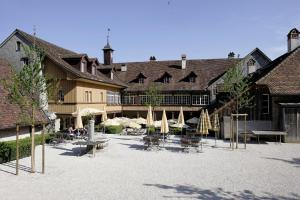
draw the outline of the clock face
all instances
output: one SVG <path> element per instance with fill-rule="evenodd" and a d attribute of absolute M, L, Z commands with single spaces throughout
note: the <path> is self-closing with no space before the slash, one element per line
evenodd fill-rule
<path fill-rule="evenodd" d="M 291 38 L 296 39 L 298 38 L 298 35 L 297 34 L 293 34 L 292 33 Z"/>

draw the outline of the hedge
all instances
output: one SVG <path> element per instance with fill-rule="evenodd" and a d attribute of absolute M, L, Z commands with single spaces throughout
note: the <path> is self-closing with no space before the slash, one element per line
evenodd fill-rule
<path fill-rule="evenodd" d="M 123 129 L 121 125 L 113 125 L 109 126 L 105 126 L 105 133 L 112 134 L 116 134 L 121 133 Z"/>
<path fill-rule="evenodd" d="M 3 163 L 11 161 L 16 159 L 16 140 L 12 141 L 0 142 L 0 163 Z M 19 141 L 19 158 L 22 158 L 27 157 L 31 155 L 31 138 L 29 137 L 25 137 L 27 138 L 21 139 Z M 35 145 L 41 145 L 42 143 L 42 135 L 35 135 Z M 49 134 L 45 134 L 45 141 L 47 142 L 49 141 L 51 136 Z"/>
<path fill-rule="evenodd" d="M 185 129 L 177 128 L 171 128 L 170 132 L 175 135 L 180 135 L 185 134 Z"/>

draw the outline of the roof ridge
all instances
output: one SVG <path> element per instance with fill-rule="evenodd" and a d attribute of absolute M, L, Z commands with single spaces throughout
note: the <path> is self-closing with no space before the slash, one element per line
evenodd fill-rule
<path fill-rule="evenodd" d="M 148 61 L 139 61 L 133 62 L 135 61 L 131 62 L 122 62 L 114 63 L 110 66 L 116 65 L 125 64 L 132 64 L 147 63 L 151 62 L 151 63 L 168 62 L 178 62 L 182 60 L 180 59 L 176 60 L 164 60 Z M 219 60 L 228 60 L 228 58 L 201 58 L 199 59 L 187 59 L 187 61 L 202 61 Z M 231 60 L 238 60 L 243 58 L 231 58 Z"/>
<path fill-rule="evenodd" d="M 42 39 L 38 37 L 31 34 L 27 33 L 26 32 L 19 29 L 16 29 L 16 31 L 20 33 L 22 35 L 26 37 L 29 37 L 30 40 L 33 40 L 35 36 L 35 39 L 39 40 L 40 42 L 45 43 L 49 45 L 53 46 L 62 50 L 69 52 L 69 54 L 80 54 L 76 52 L 62 47 L 55 44 Z"/>

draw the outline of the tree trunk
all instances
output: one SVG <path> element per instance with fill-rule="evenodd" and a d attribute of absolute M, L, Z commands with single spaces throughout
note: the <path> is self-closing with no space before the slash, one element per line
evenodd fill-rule
<path fill-rule="evenodd" d="M 239 115 L 238 117 L 239 111 L 239 103 L 238 105 L 239 102 L 237 97 L 237 108 L 236 115 L 237 113 L 236 120 L 236 150 L 238 147 L 238 122 L 239 118 L 238 120 Z"/>
<path fill-rule="evenodd" d="M 31 133 L 31 173 L 34 173 L 35 171 L 35 134 L 34 119 L 34 108 L 32 105 L 32 123 L 31 128 L 32 126 Z"/>

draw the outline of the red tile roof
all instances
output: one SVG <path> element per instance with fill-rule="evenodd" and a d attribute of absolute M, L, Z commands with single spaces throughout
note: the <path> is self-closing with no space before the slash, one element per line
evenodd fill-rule
<path fill-rule="evenodd" d="M 206 90 L 209 84 L 209 82 L 218 76 L 223 73 L 229 68 L 237 64 L 240 59 L 229 59 L 226 58 L 222 59 L 209 59 L 187 60 L 186 63 L 186 69 L 181 69 L 181 60 L 165 61 L 132 62 L 126 63 L 127 67 L 127 71 L 125 72 L 120 70 L 122 65 L 121 63 L 114 64 L 109 66 L 101 66 L 100 69 L 105 70 L 113 68 L 115 70 L 118 77 L 120 79 L 128 85 L 127 91 L 134 92 L 147 90 L 150 84 L 155 82 L 159 79 L 166 73 L 171 74 L 171 79 L 170 83 L 157 83 L 161 85 L 160 89 L 163 91 L 197 91 Z M 141 72 L 145 77 L 143 85 L 133 81 L 138 77 Z M 188 75 L 193 74 L 193 72 L 196 76 L 195 82 L 189 82 L 185 81 Z"/>
<path fill-rule="evenodd" d="M 20 34 L 23 37 L 29 42 L 33 44 L 35 42 L 36 45 L 44 51 L 47 57 L 56 63 L 60 66 L 65 70 L 77 76 L 77 77 L 87 79 L 101 82 L 119 86 L 124 87 L 127 85 L 122 82 L 120 82 L 112 80 L 107 77 L 103 74 L 101 73 L 97 73 L 97 75 L 93 75 L 88 73 L 83 73 L 73 67 L 62 58 L 78 58 L 83 56 L 87 56 L 87 54 L 79 54 L 70 50 L 66 49 L 63 48 L 56 45 L 34 36 L 27 33 L 16 28 L 15 32 Z"/>
<path fill-rule="evenodd" d="M 276 59 L 271 63 L 270 62 L 271 70 L 256 82 L 256 84 L 261 85 L 266 85 L 269 89 L 271 94 L 276 95 L 300 95 L 300 46 L 298 48 L 291 52 L 285 54 Z"/>

